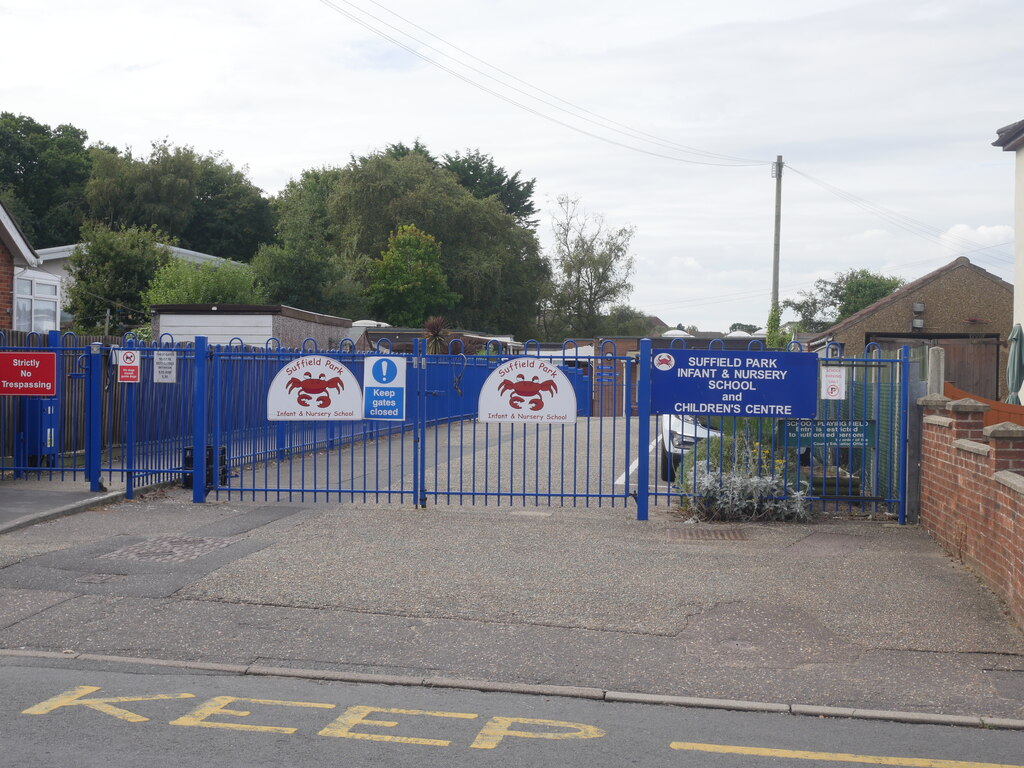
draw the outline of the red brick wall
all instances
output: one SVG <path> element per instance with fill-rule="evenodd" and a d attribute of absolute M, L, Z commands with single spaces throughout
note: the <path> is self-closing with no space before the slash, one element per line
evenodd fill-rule
<path fill-rule="evenodd" d="M 0 242 L 0 330 L 13 329 L 13 288 L 14 258 L 1 239 Z"/>
<path fill-rule="evenodd" d="M 972 400 L 951 401 L 939 394 L 920 399 L 925 415 L 922 433 L 920 522 L 947 551 L 969 567 L 1004 600 L 1019 625 L 1024 626 L 1024 427 L 1006 423 L 984 427 L 983 420 L 987 406 Z"/>

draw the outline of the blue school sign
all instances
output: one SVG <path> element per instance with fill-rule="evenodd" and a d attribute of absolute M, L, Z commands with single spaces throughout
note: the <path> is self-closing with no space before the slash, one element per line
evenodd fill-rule
<path fill-rule="evenodd" d="M 652 359 L 651 384 L 652 412 L 664 414 L 723 415 L 747 417 L 812 418 L 816 417 L 818 357 L 813 353 L 789 352 L 699 350 L 655 350 Z"/>

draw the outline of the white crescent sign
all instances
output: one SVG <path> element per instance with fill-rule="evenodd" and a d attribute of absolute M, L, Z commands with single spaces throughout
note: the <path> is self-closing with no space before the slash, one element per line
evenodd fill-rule
<path fill-rule="evenodd" d="M 267 417 L 269 421 L 347 420 L 360 420 L 362 416 L 362 394 L 358 381 L 346 366 L 328 357 L 316 355 L 302 357 L 292 361 L 279 371 L 271 383 L 267 396 Z"/>
<path fill-rule="evenodd" d="M 478 420 L 482 422 L 561 423 L 575 423 L 577 408 L 576 396 L 570 379 L 548 359 L 536 357 L 518 357 L 504 363 L 495 369 L 484 382 L 478 401 Z"/>

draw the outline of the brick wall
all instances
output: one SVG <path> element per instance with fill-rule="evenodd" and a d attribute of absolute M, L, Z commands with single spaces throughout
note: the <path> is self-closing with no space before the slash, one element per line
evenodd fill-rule
<path fill-rule="evenodd" d="M 924 409 L 922 436 L 920 523 L 948 552 L 968 566 L 1004 600 L 1018 624 L 1024 627 L 1024 427 L 1008 423 L 983 427 L 983 417 L 989 406 L 970 399 L 952 401 L 942 395 L 930 395 L 917 401 Z"/>
<path fill-rule="evenodd" d="M 2 240 L 0 240 L 0 330 L 13 329 L 13 290 L 14 258 Z"/>

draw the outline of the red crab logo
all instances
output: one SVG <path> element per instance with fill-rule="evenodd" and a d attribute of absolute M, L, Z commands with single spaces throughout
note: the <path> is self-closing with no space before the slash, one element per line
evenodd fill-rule
<path fill-rule="evenodd" d="M 288 381 L 286 386 L 289 394 L 296 389 L 301 390 L 297 396 L 298 405 L 305 407 L 309 405 L 313 396 L 317 396 L 316 405 L 321 409 L 329 407 L 332 402 L 326 390 L 332 389 L 339 393 L 343 390 L 344 386 L 340 378 L 336 376 L 329 379 L 325 378 L 326 374 L 322 373 L 315 379 L 311 378 L 311 373 L 307 371 L 303 380 L 293 377 Z"/>
<path fill-rule="evenodd" d="M 509 401 L 510 406 L 515 409 L 521 409 L 523 403 L 528 401 L 531 411 L 540 411 L 543 407 L 544 403 L 541 392 L 557 393 L 557 387 L 553 379 L 539 381 L 539 377 L 535 376 L 530 380 L 525 380 L 524 374 L 518 374 L 515 381 L 505 379 L 501 381 L 498 387 L 499 395 L 503 395 L 510 390 L 512 391 Z"/>

